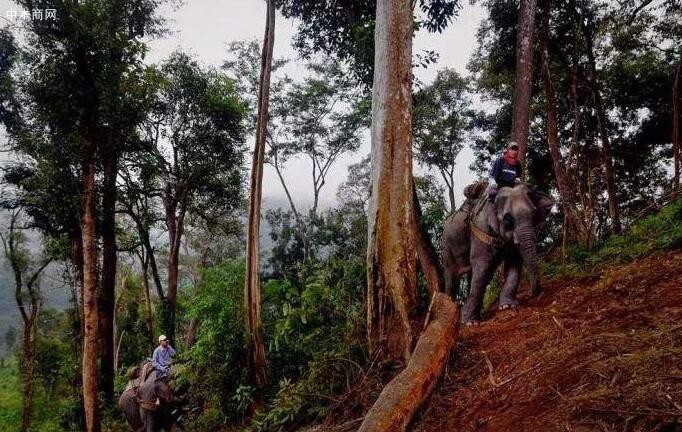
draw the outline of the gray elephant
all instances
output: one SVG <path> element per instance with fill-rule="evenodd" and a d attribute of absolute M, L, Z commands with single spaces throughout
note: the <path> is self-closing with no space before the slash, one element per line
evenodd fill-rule
<path fill-rule="evenodd" d="M 445 291 L 451 295 L 456 293 L 461 277 L 466 276 L 470 278 L 470 290 L 462 312 L 462 321 L 467 324 L 476 324 L 481 318 L 481 310 L 485 291 L 500 263 L 504 263 L 504 284 L 501 290 L 499 304 L 500 308 L 516 307 L 518 303 L 516 296 L 523 265 L 528 269 L 532 295 L 538 295 L 541 289 L 539 280 L 538 257 L 536 247 L 537 233 L 549 214 L 554 203 L 548 195 L 532 190 L 526 184 L 518 184 L 513 187 L 504 187 L 500 188 L 493 201 L 479 188 L 476 196 L 470 196 L 460 209 L 448 217 L 444 224 L 442 239 L 442 256 L 445 273 Z"/>
<path fill-rule="evenodd" d="M 157 377 L 157 373 L 153 368 L 146 370 L 148 364 L 138 372 L 143 377 L 135 376 L 120 397 L 118 403 L 125 416 L 128 423 L 134 432 L 175 431 L 179 429 L 176 419 L 173 414 L 174 406 L 178 400 L 166 379 Z"/>

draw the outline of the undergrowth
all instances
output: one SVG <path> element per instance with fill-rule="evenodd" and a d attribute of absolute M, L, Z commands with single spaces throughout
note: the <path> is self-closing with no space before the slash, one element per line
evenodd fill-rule
<path fill-rule="evenodd" d="M 663 207 L 658 213 L 645 217 L 626 229 L 622 235 L 612 236 L 607 239 L 592 249 L 576 246 L 570 247 L 567 260 L 556 260 L 543 264 L 543 273 L 549 277 L 566 276 L 582 276 L 596 272 L 605 267 L 631 262 L 657 251 L 678 249 L 682 247 L 682 199 Z"/>

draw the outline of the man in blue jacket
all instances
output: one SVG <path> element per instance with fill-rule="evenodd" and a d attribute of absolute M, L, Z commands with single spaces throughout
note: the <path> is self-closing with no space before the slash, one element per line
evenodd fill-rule
<path fill-rule="evenodd" d="M 489 197 L 493 199 L 500 187 L 512 187 L 516 184 L 521 182 L 521 178 L 523 173 L 521 164 L 518 158 L 519 146 L 513 141 L 511 141 L 502 156 L 495 161 L 491 169 L 490 174 L 488 192 Z"/>
<path fill-rule="evenodd" d="M 159 346 L 154 350 L 152 358 L 152 365 L 157 371 L 159 377 L 164 377 L 169 375 L 170 371 L 171 360 L 175 356 L 176 352 L 169 343 L 168 338 L 164 335 L 160 335 L 158 339 L 159 341 Z"/>

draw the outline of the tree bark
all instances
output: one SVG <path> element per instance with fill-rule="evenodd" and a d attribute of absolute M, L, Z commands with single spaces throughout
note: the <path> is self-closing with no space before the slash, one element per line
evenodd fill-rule
<path fill-rule="evenodd" d="M 98 324 L 98 309 L 97 292 L 98 286 L 96 218 L 95 161 L 95 146 L 89 136 L 82 136 L 82 174 L 83 182 L 82 205 L 82 216 L 81 221 L 83 237 L 83 292 L 84 328 L 82 365 L 83 387 L 83 397 L 86 428 L 86 432 L 99 432 L 101 428 L 98 398 L 98 358 L 97 354 Z"/>
<path fill-rule="evenodd" d="M 443 271 L 435 248 L 428 233 L 421 223 L 422 213 L 417 193 L 416 186 L 413 182 L 413 192 L 415 231 L 417 254 L 419 261 L 420 267 L 424 275 L 430 295 L 432 295 L 437 292 L 445 292 L 444 284 Z"/>
<path fill-rule="evenodd" d="M 251 175 L 251 182 L 248 220 L 245 283 L 245 301 L 250 371 L 253 382 L 259 390 L 261 399 L 263 389 L 267 386 L 268 382 L 264 343 L 262 338 L 260 270 L 260 228 L 263 168 L 268 118 L 271 73 L 274 43 L 275 19 L 275 9 L 274 0 L 268 0 L 265 32 L 262 50 L 258 102 L 258 115 L 256 129 L 256 140 L 253 155 Z"/>
<path fill-rule="evenodd" d="M 116 277 L 117 255 L 115 216 L 116 204 L 116 179 L 118 171 L 118 162 L 117 149 L 118 139 L 115 131 L 110 129 L 109 134 L 102 151 L 103 169 L 102 202 L 102 225 L 101 229 L 102 243 L 102 284 L 101 295 L 99 299 L 100 311 L 99 327 L 100 333 L 99 341 L 100 345 L 101 389 L 104 394 L 105 400 L 109 402 L 113 401 L 114 393 L 114 329 L 113 324 Z"/>
<path fill-rule="evenodd" d="M 375 39 L 375 67 L 373 85 L 371 146 L 371 195 L 368 212 L 368 251 L 367 255 L 368 299 L 368 335 L 370 352 L 385 361 L 407 361 L 410 357 L 418 332 L 416 312 L 417 298 L 417 286 L 413 194 L 411 117 L 412 101 L 412 74 L 411 65 L 413 22 L 412 8 L 409 0 L 377 0 Z"/>
<path fill-rule="evenodd" d="M 148 270 L 149 266 L 149 258 L 145 258 L 145 249 L 143 246 L 139 255 L 141 262 L 143 273 L 144 299 L 145 302 L 147 326 L 149 331 L 149 335 L 150 337 L 149 342 L 153 347 L 154 337 L 154 320 L 152 308 L 151 301 Z"/>
<path fill-rule="evenodd" d="M 601 152 L 602 162 L 604 169 L 606 186 L 608 198 L 609 214 L 612 220 L 612 232 L 615 234 L 620 234 L 622 230 L 621 225 L 619 207 L 615 182 L 612 151 L 610 139 L 606 122 L 607 122 L 606 114 L 603 106 L 603 102 L 597 77 L 596 64 L 593 47 L 593 30 L 587 30 L 583 25 L 589 70 L 589 82 L 594 104 L 599 135 L 602 146 Z"/>
<path fill-rule="evenodd" d="M 385 386 L 379 397 L 367 414 L 358 432 L 389 432 L 406 431 L 417 410 L 433 391 L 450 357 L 450 352 L 455 340 L 459 315 L 458 309 L 449 296 L 443 293 L 436 293 L 433 297 L 424 331 L 418 342 L 406 368 Z"/>
<path fill-rule="evenodd" d="M 558 121 L 556 97 L 554 86 L 554 80 L 551 68 L 551 63 L 549 45 L 550 17 L 551 9 L 551 0 L 542 0 L 543 17 L 541 37 L 542 51 L 542 69 L 544 80 L 544 89 L 547 106 L 547 140 L 558 190 L 565 218 L 566 228 L 564 241 L 569 236 L 578 239 L 582 239 L 579 222 L 575 206 L 576 200 L 569 181 L 568 175 L 564 167 L 559 146 Z"/>
<path fill-rule="evenodd" d="M 679 193 L 680 177 L 680 102 L 680 89 L 682 78 L 682 60 L 680 60 L 677 65 L 675 77 L 672 94 L 672 104 L 673 122 L 672 143 L 674 172 L 672 184 L 673 199 L 676 199 Z"/>
<path fill-rule="evenodd" d="M 175 341 L 176 309 L 176 303 L 179 279 L 179 259 L 181 242 L 184 231 L 184 219 L 186 212 L 186 201 L 184 188 L 177 184 L 171 186 L 171 181 L 169 178 L 166 188 L 166 220 L 169 236 L 169 247 L 167 269 L 167 295 L 165 301 L 166 306 L 165 319 L 162 330 L 171 341 Z"/>
<path fill-rule="evenodd" d="M 522 164 L 526 160 L 529 129 L 530 103 L 532 92 L 533 64 L 533 41 L 536 0 L 520 0 L 518 24 L 517 29 L 516 62 L 516 75 L 514 92 L 512 126 L 512 139 L 519 145 L 519 159 Z M 524 170 L 524 177 L 528 171 Z"/>

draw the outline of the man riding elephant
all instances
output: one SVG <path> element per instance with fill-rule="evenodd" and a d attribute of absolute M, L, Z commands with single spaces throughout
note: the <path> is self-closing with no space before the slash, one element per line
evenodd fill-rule
<path fill-rule="evenodd" d="M 515 159 L 518 149 L 513 142 L 508 148 L 503 163 L 496 162 L 491 173 L 499 174 L 493 187 L 489 186 L 479 197 L 471 197 L 461 208 L 446 219 L 443 230 L 442 247 L 446 292 L 452 294 L 457 293 L 460 277 L 467 275 L 470 279 L 470 290 L 462 312 L 462 319 L 465 324 L 474 324 L 480 322 L 483 299 L 487 285 L 491 281 L 498 266 L 503 263 L 504 281 L 499 300 L 500 308 L 517 307 L 516 294 L 520 280 L 522 267 L 528 269 L 532 295 L 540 294 L 538 259 L 536 247 L 537 233 L 550 212 L 554 201 L 547 195 L 536 191 L 517 180 L 521 172 L 520 165 L 516 166 L 506 159 Z"/>
<path fill-rule="evenodd" d="M 516 184 L 520 183 L 523 175 L 523 169 L 518 157 L 519 148 L 516 142 L 511 141 L 503 153 L 493 164 L 490 171 L 489 181 L 488 196 L 493 200 L 500 187 L 512 187 Z"/>

